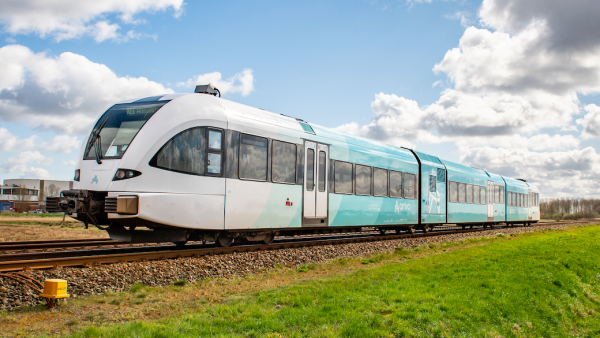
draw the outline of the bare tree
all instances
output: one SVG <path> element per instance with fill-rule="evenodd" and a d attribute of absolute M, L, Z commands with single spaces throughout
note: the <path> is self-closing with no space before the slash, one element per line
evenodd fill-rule
<path fill-rule="evenodd" d="M 58 197 L 60 193 L 60 188 L 54 184 L 50 184 L 45 190 L 45 197 Z"/>
<path fill-rule="evenodd" d="M 28 187 L 26 186 L 22 186 L 24 187 L 12 188 L 12 194 L 16 196 L 16 198 L 14 202 L 15 208 L 18 212 L 28 211 L 29 210 L 29 206 L 31 203 L 31 199 L 30 190 L 26 188 Z"/>

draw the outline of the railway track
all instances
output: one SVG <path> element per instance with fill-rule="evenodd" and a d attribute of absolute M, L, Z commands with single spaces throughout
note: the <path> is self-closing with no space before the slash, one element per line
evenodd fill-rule
<path fill-rule="evenodd" d="M 311 246 L 353 243 L 408 238 L 435 236 L 458 233 L 479 232 L 486 231 L 481 228 L 467 229 L 463 230 L 456 226 L 445 226 L 428 233 L 406 234 L 381 234 L 375 231 L 313 236 L 289 237 L 279 237 L 271 244 L 251 244 L 239 245 L 225 248 L 219 247 L 214 244 L 191 243 L 181 247 L 172 244 L 136 245 L 103 239 L 64 240 L 54 241 L 0 242 L 0 272 L 18 271 L 30 269 L 42 269 L 79 266 L 88 266 L 104 264 L 152 260 L 159 260 L 233 253 L 238 252 L 249 252 Z M 575 221 L 573 222 L 544 222 L 537 225 L 588 223 L 590 221 Z M 52 251 L 47 248 L 69 249 L 74 247 L 74 250 L 60 251 Z M 39 252 L 28 252 L 33 249 L 43 250 Z"/>

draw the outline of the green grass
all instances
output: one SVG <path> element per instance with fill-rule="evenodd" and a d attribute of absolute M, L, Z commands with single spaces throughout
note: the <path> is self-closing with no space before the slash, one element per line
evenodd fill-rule
<path fill-rule="evenodd" d="M 267 291 L 233 297 L 221 303 L 209 304 L 194 313 L 158 321 L 134 322 L 87 328 L 79 336 L 185 337 L 189 336 L 234 337 L 507 337 L 600 337 L 600 321 L 597 317 L 600 310 L 600 227 L 591 226 L 572 231 L 554 231 L 516 236 L 500 236 L 490 239 L 464 241 L 468 248 L 442 252 L 452 246 L 417 247 L 413 250 L 398 249 L 391 260 L 376 255 L 363 261 L 362 269 L 303 282 Z M 347 260 L 340 260 L 339 264 L 347 264 Z"/>

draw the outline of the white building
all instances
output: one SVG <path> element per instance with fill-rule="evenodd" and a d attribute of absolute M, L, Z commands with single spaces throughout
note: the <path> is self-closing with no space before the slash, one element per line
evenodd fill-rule
<path fill-rule="evenodd" d="M 72 189 L 73 185 L 73 181 L 46 180 L 34 179 L 6 179 L 0 187 L 0 211 L 15 207 L 15 202 L 22 201 L 28 210 L 17 210 L 20 211 L 27 211 L 39 209 L 45 209 L 45 197 L 50 196 L 58 196 L 62 190 Z"/>

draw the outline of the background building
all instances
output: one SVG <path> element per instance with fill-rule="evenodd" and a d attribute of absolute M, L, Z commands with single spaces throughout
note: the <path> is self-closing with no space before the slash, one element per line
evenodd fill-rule
<path fill-rule="evenodd" d="M 4 211 L 13 208 L 18 212 L 33 211 L 38 209 L 45 210 L 45 197 L 50 196 L 58 196 L 62 190 L 72 189 L 73 185 L 73 181 L 46 180 L 32 179 L 6 179 L 0 187 L 0 211 Z"/>

